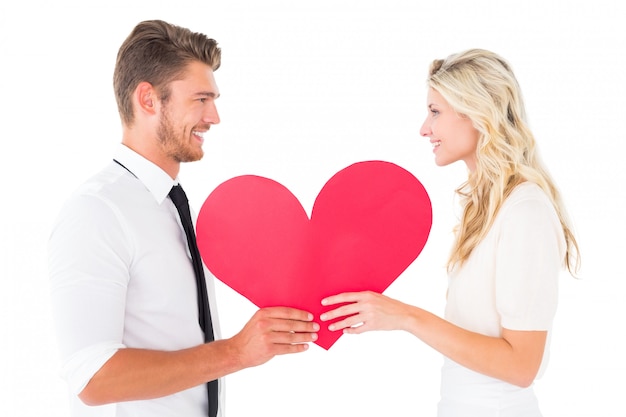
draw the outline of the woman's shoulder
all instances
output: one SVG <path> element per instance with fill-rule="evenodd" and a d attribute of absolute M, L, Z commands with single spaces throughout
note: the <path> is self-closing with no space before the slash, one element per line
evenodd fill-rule
<path fill-rule="evenodd" d="M 519 222 L 522 218 L 526 218 L 532 222 L 536 222 L 541 218 L 546 219 L 558 225 L 559 221 L 555 208 L 551 200 L 544 190 L 538 184 L 527 181 L 516 186 L 503 203 L 498 215 L 501 221 L 508 218 L 514 218 Z"/>
<path fill-rule="evenodd" d="M 535 202 L 547 204 L 552 207 L 550 199 L 546 193 L 538 184 L 529 181 L 525 181 L 516 186 L 511 192 L 504 202 L 502 206 L 510 206 L 526 202 Z"/>

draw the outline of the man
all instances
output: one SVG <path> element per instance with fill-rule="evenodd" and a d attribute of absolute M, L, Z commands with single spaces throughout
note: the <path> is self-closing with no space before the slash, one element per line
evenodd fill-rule
<path fill-rule="evenodd" d="M 114 77 L 114 88 L 123 127 L 122 142 L 113 161 L 78 190 L 65 205 L 50 236 L 49 256 L 53 313 L 59 337 L 63 374 L 74 397 L 71 404 L 73 416 L 166 416 L 205 417 L 219 407 L 218 415 L 224 415 L 224 389 L 209 400 L 206 383 L 245 368 L 259 365 L 278 355 L 305 351 L 319 328 L 310 313 L 285 307 L 261 308 L 235 337 L 220 340 L 212 281 L 207 282 L 210 311 L 208 328 L 201 328 L 197 299 L 203 294 L 198 293 L 191 252 L 177 208 L 168 194 L 178 180 L 180 163 L 201 160 L 203 137 L 219 119 L 215 103 L 219 93 L 213 73 L 220 66 L 220 50 L 213 39 L 161 21 L 145 21 L 137 26 L 119 49 Z M 206 342 L 205 335 L 214 331 L 216 340 Z"/>

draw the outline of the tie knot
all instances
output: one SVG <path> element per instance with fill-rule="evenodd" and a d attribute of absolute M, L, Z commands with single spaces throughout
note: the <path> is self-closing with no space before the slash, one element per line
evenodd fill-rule
<path fill-rule="evenodd" d="M 169 195 L 171 199 L 174 203 L 176 207 L 180 207 L 184 206 L 188 204 L 188 200 L 186 195 L 184 191 L 180 185 L 174 185 L 169 193 Z"/>

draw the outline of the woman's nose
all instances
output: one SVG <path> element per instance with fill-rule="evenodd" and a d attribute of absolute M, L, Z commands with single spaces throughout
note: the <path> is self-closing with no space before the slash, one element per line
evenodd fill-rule
<path fill-rule="evenodd" d="M 430 136 L 431 133 L 430 124 L 427 118 L 422 125 L 420 129 L 420 135 L 424 137 Z"/>

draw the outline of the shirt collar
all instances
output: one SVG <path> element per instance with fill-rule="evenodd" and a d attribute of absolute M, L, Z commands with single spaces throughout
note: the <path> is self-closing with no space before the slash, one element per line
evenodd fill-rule
<path fill-rule="evenodd" d="M 178 177 L 174 180 L 162 169 L 136 152 L 121 143 L 115 153 L 114 159 L 130 171 L 136 177 L 141 181 L 154 197 L 160 205 L 165 199 L 174 185 L 178 184 Z"/>

